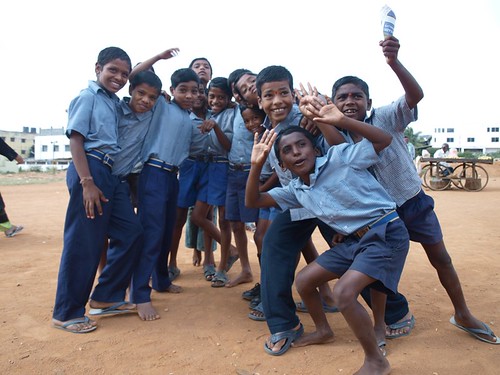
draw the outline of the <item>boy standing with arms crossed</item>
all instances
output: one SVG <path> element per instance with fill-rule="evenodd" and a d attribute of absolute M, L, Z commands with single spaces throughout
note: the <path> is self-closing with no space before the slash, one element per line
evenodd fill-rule
<path fill-rule="evenodd" d="M 61 258 L 55 304 L 53 312 L 53 327 L 74 333 L 85 333 L 97 329 L 96 322 L 85 316 L 85 306 L 89 299 L 105 239 L 110 238 L 107 262 L 91 297 L 89 305 L 102 314 L 114 314 L 131 312 L 134 306 L 124 301 L 142 235 L 142 228 L 133 210 L 126 186 L 120 183 L 118 177 L 112 175 L 113 157 L 119 150 L 117 139 L 118 116 L 117 109 L 119 100 L 116 94 L 126 84 L 131 68 L 130 57 L 118 47 L 108 47 L 100 52 L 94 69 L 98 80 L 89 82 L 89 87 L 81 92 L 79 96 L 72 101 L 68 110 L 69 117 L 67 130 L 73 160 L 67 171 L 67 184 L 70 195 L 64 229 L 64 246 Z"/>

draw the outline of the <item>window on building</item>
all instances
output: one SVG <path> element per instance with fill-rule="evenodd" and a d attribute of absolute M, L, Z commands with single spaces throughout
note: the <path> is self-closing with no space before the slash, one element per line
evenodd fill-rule
<path fill-rule="evenodd" d="M 492 137 L 491 140 L 493 142 L 498 143 L 499 141 L 499 137 Z"/>
<path fill-rule="evenodd" d="M 15 137 L 11 137 L 10 140 L 11 142 L 15 142 Z"/>
<path fill-rule="evenodd" d="M 47 152 L 48 150 L 48 146 L 46 145 L 42 145 L 42 152 Z"/>
<path fill-rule="evenodd" d="M 449 133 L 454 133 L 454 128 L 447 128 L 446 132 Z"/>
<path fill-rule="evenodd" d="M 21 150 L 21 154 L 24 155 L 26 154 L 26 150 Z"/>
<path fill-rule="evenodd" d="M 447 141 L 445 141 L 449 143 L 454 142 L 454 138 L 447 138 Z"/>
<path fill-rule="evenodd" d="M 22 138 L 21 141 L 21 143 L 26 143 L 26 139 Z"/>
<path fill-rule="evenodd" d="M 492 129 L 491 127 L 491 132 L 499 132 L 500 127 L 499 129 L 499 127 L 493 127 Z"/>
<path fill-rule="evenodd" d="M 53 150 L 54 152 L 58 152 L 59 150 L 59 145 L 55 144 L 54 143 Z"/>
<path fill-rule="evenodd" d="M 68 152 L 70 151 L 70 146 L 69 145 L 65 145 L 65 151 Z"/>
<path fill-rule="evenodd" d="M 467 137 L 467 142 L 471 142 L 469 143 L 475 142 L 475 138 L 471 137 L 469 137 L 468 139 Z"/>

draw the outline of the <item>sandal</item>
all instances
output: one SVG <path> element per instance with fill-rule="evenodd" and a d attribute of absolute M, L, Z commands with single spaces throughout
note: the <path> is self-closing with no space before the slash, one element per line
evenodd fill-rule
<path fill-rule="evenodd" d="M 215 274 L 212 278 L 211 282 L 211 286 L 217 288 L 221 287 L 225 287 L 229 280 L 225 272 L 223 271 L 219 271 L 215 273 Z"/>
<path fill-rule="evenodd" d="M 263 306 L 262 303 L 259 303 L 248 315 L 249 318 L 256 321 L 266 321 L 266 318 L 263 310 Z"/>
<path fill-rule="evenodd" d="M 208 281 L 212 281 L 212 279 L 214 276 L 216 272 L 214 265 L 207 265 L 203 267 L 205 280 Z"/>

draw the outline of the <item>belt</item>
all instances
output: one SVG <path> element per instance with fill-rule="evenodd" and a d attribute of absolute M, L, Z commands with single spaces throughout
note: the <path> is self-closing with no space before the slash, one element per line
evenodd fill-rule
<path fill-rule="evenodd" d="M 112 168 L 112 167 L 114 163 L 113 159 L 106 153 L 103 152 L 97 149 L 92 149 L 88 151 L 87 150 L 86 155 L 87 155 L 97 159 L 101 161 L 102 163 L 110 168 Z"/>
<path fill-rule="evenodd" d="M 178 167 L 171 164 L 165 162 L 159 159 L 154 158 L 150 158 L 145 164 L 158 168 L 168 171 L 168 172 L 177 173 L 179 169 Z"/>
<path fill-rule="evenodd" d="M 396 211 L 394 210 L 393 210 L 388 213 L 382 216 L 375 221 L 365 227 L 362 228 L 358 230 L 353 233 L 352 234 L 355 238 L 360 239 L 371 229 L 377 226 L 390 222 L 397 220 L 399 217 Z"/>
<path fill-rule="evenodd" d="M 222 156 L 208 155 L 201 155 L 199 156 L 190 156 L 189 155 L 188 160 L 202 162 L 208 162 L 223 163 L 227 163 L 229 162 L 227 158 Z"/>
<path fill-rule="evenodd" d="M 251 164 L 237 164 L 229 162 L 229 169 L 233 171 L 238 171 L 249 172 L 251 168 Z"/>

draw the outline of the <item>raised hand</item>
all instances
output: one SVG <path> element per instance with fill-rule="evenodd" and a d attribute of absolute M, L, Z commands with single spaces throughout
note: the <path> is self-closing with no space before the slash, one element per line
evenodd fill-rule
<path fill-rule="evenodd" d="M 398 59 L 398 52 L 400 48 L 400 44 L 398 39 L 393 36 L 389 36 L 384 39 L 384 40 L 379 42 L 379 44 L 382 48 L 382 51 L 386 59 L 387 64 L 391 65 L 391 64 L 395 63 Z"/>
<path fill-rule="evenodd" d="M 265 162 L 277 137 L 277 135 L 272 128 L 272 131 L 266 130 L 259 141 L 259 134 L 255 132 L 254 139 L 254 144 L 252 149 L 251 160 L 251 164 L 262 166 Z"/>
<path fill-rule="evenodd" d="M 164 59 L 164 60 L 177 56 L 180 51 L 180 49 L 178 48 L 170 48 L 172 49 L 168 49 L 160 53 L 158 56 L 160 59 Z"/>

